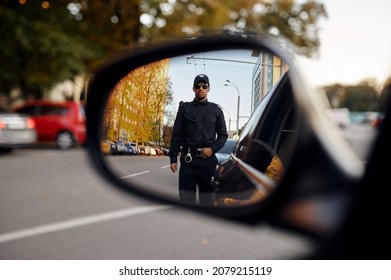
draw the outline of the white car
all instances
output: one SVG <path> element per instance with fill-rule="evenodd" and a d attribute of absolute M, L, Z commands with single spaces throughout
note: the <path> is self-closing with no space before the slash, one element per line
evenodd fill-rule
<path fill-rule="evenodd" d="M 215 154 L 218 160 L 218 165 L 219 165 L 224 161 L 229 158 L 230 154 L 233 152 L 235 147 L 237 143 L 237 140 L 235 139 L 227 139 L 227 140 L 224 146 Z"/>
<path fill-rule="evenodd" d="M 37 140 L 37 134 L 34 120 L 31 118 L 29 116 L 15 113 L 11 113 L 3 109 L 0 109 L 0 152 L 6 152 L 10 151 L 14 148 L 23 147 L 31 145 Z"/>

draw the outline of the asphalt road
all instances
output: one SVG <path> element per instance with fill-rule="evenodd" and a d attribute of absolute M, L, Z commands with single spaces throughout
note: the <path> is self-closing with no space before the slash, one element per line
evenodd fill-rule
<path fill-rule="evenodd" d="M 0 259 L 64 259 L 68 260 L 77 259 L 143 259 L 147 260 L 158 259 L 283 259 L 296 258 L 311 251 L 313 244 L 299 236 L 292 236 L 264 225 L 254 228 L 225 222 L 166 205 L 158 205 L 119 193 L 107 183 L 92 169 L 83 149 L 63 151 L 48 149 L 19 149 L 10 154 L 0 156 Z M 167 169 L 168 157 L 135 157 L 130 160 L 138 161 L 138 169 L 151 171 L 142 175 L 144 179 L 162 182 L 169 186 L 169 182 L 176 182 L 178 176 Z M 159 176 L 152 176 L 154 171 L 159 172 Z"/>
<path fill-rule="evenodd" d="M 98 174 L 91 166 L 85 150 L 81 148 L 68 151 L 59 151 L 51 147 L 30 149 L 19 149 L 10 154 L 0 155 L 0 259 L 23 259 L 27 260 L 40 259 L 59 259 L 68 260 L 77 259 L 106 260 L 133 259 L 154 260 L 177 259 L 181 260 L 196 259 L 286 259 L 297 258 L 311 252 L 314 244 L 300 236 L 293 236 L 265 225 L 250 227 L 218 220 L 167 205 L 159 205 L 136 198 L 117 191 Z M 160 186 L 164 193 L 176 194 L 177 176 L 168 169 L 168 157 L 123 157 L 108 158 L 124 180 L 138 180 Z M 368 126 L 356 125 L 343 130 L 360 157 L 365 161 L 373 138 L 377 132 Z"/>
<path fill-rule="evenodd" d="M 369 124 L 353 124 L 341 130 L 350 143 L 353 149 L 356 153 L 358 157 L 364 161 L 366 161 L 371 150 L 374 139 L 379 131 L 374 128 Z"/>

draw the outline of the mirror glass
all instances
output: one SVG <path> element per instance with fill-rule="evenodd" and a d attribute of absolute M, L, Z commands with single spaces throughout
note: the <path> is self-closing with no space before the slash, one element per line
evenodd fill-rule
<path fill-rule="evenodd" d="M 201 193 L 210 197 L 211 205 L 218 207 L 236 207 L 266 198 L 274 190 L 282 176 L 285 166 L 289 162 L 290 148 L 294 137 L 295 113 L 288 75 L 289 66 L 278 57 L 260 50 L 236 49 L 191 54 L 163 59 L 136 69 L 119 81 L 111 93 L 106 105 L 101 125 L 101 151 L 108 166 L 121 180 L 138 184 L 143 190 L 179 200 L 179 192 L 178 188 L 181 163 L 178 155 L 178 171 L 174 173 L 170 168 L 170 159 L 168 155 L 174 124 L 181 102 L 191 102 L 195 97 L 193 83 L 196 76 L 202 73 L 209 77 L 208 101 L 218 104 L 223 113 L 228 137 L 227 145 L 215 155 L 219 160 L 210 193 Z M 184 158 L 190 151 L 182 151 Z M 190 156 L 197 157 L 195 150 Z"/>

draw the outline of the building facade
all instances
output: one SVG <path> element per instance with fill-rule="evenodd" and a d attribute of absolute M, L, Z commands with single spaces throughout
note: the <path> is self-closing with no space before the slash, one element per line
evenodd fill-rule
<path fill-rule="evenodd" d="M 260 52 L 252 73 L 252 77 L 253 85 L 252 92 L 251 113 L 253 113 L 256 108 L 264 97 L 270 90 L 273 86 L 281 77 L 288 69 L 288 65 L 284 62 L 278 57 L 272 54 L 264 52 Z"/>

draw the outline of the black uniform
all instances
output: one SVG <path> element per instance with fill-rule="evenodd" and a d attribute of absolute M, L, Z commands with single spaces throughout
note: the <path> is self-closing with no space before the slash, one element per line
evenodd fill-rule
<path fill-rule="evenodd" d="M 179 175 L 179 196 L 181 201 L 191 203 L 195 203 L 196 199 L 196 187 L 198 184 L 199 192 L 199 199 L 201 204 L 209 204 L 209 194 L 212 192 L 210 182 L 211 178 L 214 174 L 218 160 L 214 154 L 210 157 L 206 159 L 197 156 L 197 149 L 202 148 L 211 147 L 214 153 L 221 149 L 224 145 L 228 136 L 223 113 L 221 109 L 217 104 L 211 102 L 194 100 L 190 102 L 183 103 L 180 107 L 177 114 L 173 130 L 169 155 L 170 157 L 170 163 L 177 163 L 177 158 L 179 151 L 181 164 Z"/>

